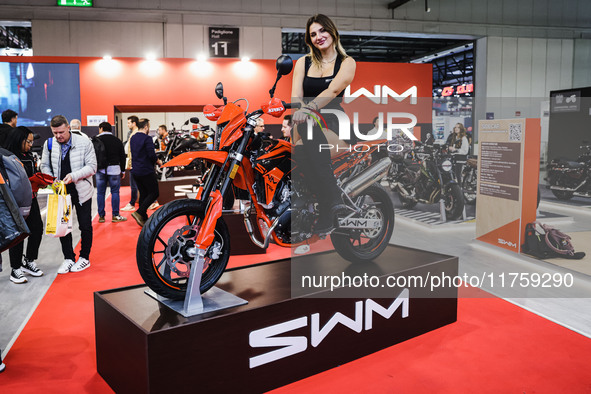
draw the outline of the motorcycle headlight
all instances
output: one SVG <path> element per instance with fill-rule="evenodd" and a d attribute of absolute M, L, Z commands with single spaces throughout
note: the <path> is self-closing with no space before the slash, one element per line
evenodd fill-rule
<path fill-rule="evenodd" d="M 441 164 L 442 169 L 447 172 L 451 171 L 453 166 L 450 160 L 444 160 Z"/>

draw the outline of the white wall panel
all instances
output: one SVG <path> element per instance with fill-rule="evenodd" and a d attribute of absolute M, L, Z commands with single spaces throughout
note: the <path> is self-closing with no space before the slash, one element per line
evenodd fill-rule
<path fill-rule="evenodd" d="M 547 42 L 546 74 L 546 92 L 559 89 L 561 88 L 560 81 L 560 77 L 562 61 L 562 40 L 554 39 L 549 39 Z"/>
<path fill-rule="evenodd" d="M 202 52 L 209 56 L 208 39 L 208 29 L 206 26 L 198 25 L 183 25 L 183 58 L 195 57 L 198 53 Z"/>
<path fill-rule="evenodd" d="M 174 24 L 168 23 L 164 25 L 164 56 L 171 58 L 181 58 L 184 56 L 183 49 L 183 28 L 181 24 Z"/>
<path fill-rule="evenodd" d="M 561 45 L 562 53 L 561 57 L 560 78 L 560 89 L 567 89 L 572 87 L 573 77 L 573 68 L 574 46 L 574 40 L 561 40 Z"/>
<path fill-rule="evenodd" d="M 532 49 L 533 39 L 527 38 L 519 38 L 517 44 L 517 49 L 516 92 L 516 97 L 531 97 L 531 87 L 533 82 L 531 77 L 532 63 Z"/>
<path fill-rule="evenodd" d="M 32 37 L 34 54 L 40 56 L 68 56 L 72 55 L 70 45 L 70 31 L 69 24 L 62 21 L 40 20 L 38 21 L 32 21 Z"/>
<path fill-rule="evenodd" d="M 573 87 L 580 87 L 591 86 L 591 40 L 587 39 L 575 40 L 574 46 Z"/>
<path fill-rule="evenodd" d="M 488 37 L 487 42 L 487 97 L 501 97 L 502 65 L 502 59 L 503 51 L 502 49 L 503 39 L 499 37 Z"/>
<path fill-rule="evenodd" d="M 259 59 L 263 57 L 262 43 L 263 41 L 263 29 L 254 27 L 245 27 L 241 29 L 240 40 L 240 56 L 247 56 L 252 59 Z"/>
<path fill-rule="evenodd" d="M 275 59 L 282 54 L 282 46 L 281 29 L 273 27 L 263 27 L 262 58 L 263 59 Z"/>
<path fill-rule="evenodd" d="M 501 97 L 515 97 L 516 89 L 516 81 L 517 75 L 516 71 L 517 67 L 517 38 L 503 38 L 502 43 L 502 67 L 501 74 L 502 72 L 501 85 Z"/>
<path fill-rule="evenodd" d="M 532 97 L 546 97 L 546 67 L 547 45 L 547 40 L 545 39 L 534 38 L 532 41 L 532 59 L 531 78 L 532 82 L 531 93 Z"/>

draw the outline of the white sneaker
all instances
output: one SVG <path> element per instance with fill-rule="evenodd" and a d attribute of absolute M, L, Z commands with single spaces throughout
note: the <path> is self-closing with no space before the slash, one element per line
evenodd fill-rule
<path fill-rule="evenodd" d="M 12 269 L 11 271 L 10 280 L 14 283 L 18 284 L 25 283 L 28 281 L 24 275 L 20 267 L 17 269 Z"/>
<path fill-rule="evenodd" d="M 43 271 L 38 268 L 34 260 L 29 260 L 25 257 L 23 262 L 22 265 L 21 270 L 26 273 L 35 277 L 39 277 L 43 275 Z"/>
<path fill-rule="evenodd" d="M 159 201 L 157 201 L 153 203 L 149 206 L 148 210 L 153 210 L 157 209 L 160 205 L 158 202 Z"/>
<path fill-rule="evenodd" d="M 57 272 L 59 273 L 57 274 L 65 274 L 69 272 L 75 263 L 75 262 L 70 259 L 65 259 L 64 261 L 59 268 Z"/>
<path fill-rule="evenodd" d="M 70 272 L 79 272 L 84 270 L 90 267 L 90 263 L 88 259 L 80 257 L 76 263 L 71 267 Z"/>
<path fill-rule="evenodd" d="M 121 208 L 121 211 L 134 211 L 136 210 L 135 206 L 128 203 L 125 207 Z"/>

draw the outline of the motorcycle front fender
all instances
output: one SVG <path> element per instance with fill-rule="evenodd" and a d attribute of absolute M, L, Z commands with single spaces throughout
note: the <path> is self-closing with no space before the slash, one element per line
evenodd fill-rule
<path fill-rule="evenodd" d="M 180 154 L 164 164 L 162 167 L 171 167 L 186 166 L 192 163 L 194 160 L 199 159 L 221 166 L 225 162 L 228 152 L 222 151 L 193 151 Z"/>

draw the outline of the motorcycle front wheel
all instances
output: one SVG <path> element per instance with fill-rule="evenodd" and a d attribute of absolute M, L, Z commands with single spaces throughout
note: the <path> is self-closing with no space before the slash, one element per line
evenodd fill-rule
<path fill-rule="evenodd" d="M 199 232 L 205 212 L 206 205 L 201 201 L 189 199 L 171 201 L 159 209 L 150 217 L 143 227 L 139 237 L 136 252 L 137 263 L 140 274 L 145 282 L 153 291 L 162 296 L 174 300 L 183 300 L 186 293 L 188 280 L 195 251 L 195 239 Z M 227 226 L 221 217 L 216 223 L 214 240 L 206 252 L 200 287 L 201 294 L 205 292 L 215 285 L 225 270 L 230 254 L 230 238 Z"/>
<path fill-rule="evenodd" d="M 462 215 L 464 207 L 464 197 L 461 189 L 459 185 L 455 183 L 447 186 L 444 195 L 446 216 L 448 219 L 455 220 L 459 219 Z"/>
<path fill-rule="evenodd" d="M 474 205 L 476 201 L 477 185 L 476 173 L 474 169 L 470 169 L 463 174 L 462 181 L 462 189 L 465 203 L 470 205 Z"/>
<path fill-rule="evenodd" d="M 361 193 L 357 198 L 361 197 L 361 204 L 363 211 L 361 217 L 368 219 L 377 219 L 381 220 L 381 226 L 371 229 L 358 230 L 352 229 L 335 230 L 331 235 L 331 241 L 336 251 L 345 259 L 352 262 L 361 262 L 370 261 L 378 257 L 388 245 L 390 239 L 394 228 L 394 208 L 389 195 L 383 187 L 376 183 L 370 186 Z"/>

